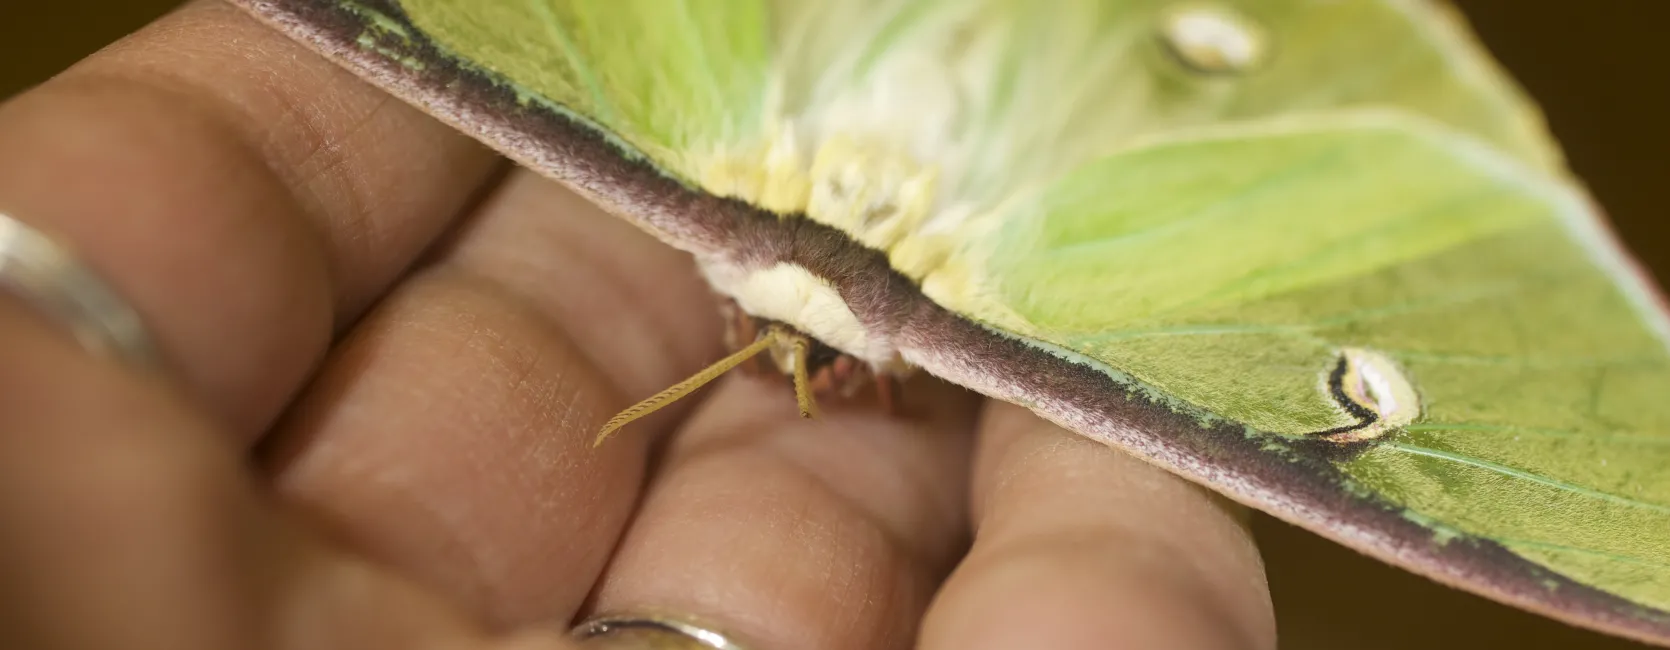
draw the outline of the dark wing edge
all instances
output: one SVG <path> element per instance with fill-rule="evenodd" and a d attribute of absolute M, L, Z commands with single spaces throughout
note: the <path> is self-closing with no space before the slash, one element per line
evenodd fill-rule
<path fill-rule="evenodd" d="M 354 4 L 408 30 L 404 36 L 380 31 L 372 18 L 332 0 L 230 0 L 255 17 L 515 161 L 560 182 L 670 244 L 697 255 L 760 268 L 790 260 L 832 283 L 867 328 L 893 333 L 906 358 L 932 374 L 994 398 L 1021 404 L 1063 427 L 1122 450 L 1240 502 L 1380 560 L 1453 587 L 1581 627 L 1670 647 L 1670 614 L 1573 581 L 1518 556 L 1493 541 L 1468 535 L 1441 540 L 1431 529 L 1405 518 L 1394 504 L 1374 496 L 1353 494 L 1331 461 L 1351 449 L 1322 441 L 1291 441 L 1272 450 L 1269 436 L 1251 435 L 1235 423 L 1215 423 L 1150 402 L 1103 371 L 946 311 L 890 266 L 882 253 L 862 246 L 836 230 L 802 219 L 784 219 L 742 203 L 697 193 L 644 163 L 627 159 L 601 135 L 550 109 L 519 101 L 516 93 L 499 81 L 450 59 L 413 28 L 389 0 L 357 0 Z"/>
<path fill-rule="evenodd" d="M 1250 436 L 1236 423 L 1202 424 L 1197 418 L 1148 401 L 1101 370 L 1072 361 L 949 313 L 927 315 L 906 331 L 911 360 L 933 374 L 998 399 L 1022 404 L 1058 425 L 1127 452 L 1237 501 L 1379 560 L 1447 585 L 1577 626 L 1670 647 L 1670 614 L 1577 582 L 1516 555 L 1493 540 L 1467 535 L 1445 539 L 1433 530 L 1404 517 L 1397 505 L 1376 496 L 1354 494 L 1330 460 L 1353 449 L 1321 440 L 1289 443 L 1278 449 L 1266 448 L 1267 436 Z"/>

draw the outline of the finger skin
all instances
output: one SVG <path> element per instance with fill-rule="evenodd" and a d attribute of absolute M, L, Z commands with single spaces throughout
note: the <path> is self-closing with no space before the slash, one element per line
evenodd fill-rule
<path fill-rule="evenodd" d="M 591 609 L 598 614 L 668 611 L 715 622 L 753 648 L 880 650 L 911 647 L 920 616 L 935 588 L 965 546 L 964 491 L 973 400 L 966 392 L 929 381 L 909 388 L 917 418 L 888 417 L 870 404 L 826 404 L 820 420 L 800 419 L 792 391 L 783 382 L 744 376 L 728 376 L 685 428 L 675 434 L 628 533 L 602 579 Z"/>
<path fill-rule="evenodd" d="M 417 256 L 492 176 L 499 160 L 468 139 L 374 89 L 219 1 L 193 3 L 0 108 L 0 209 L 52 234 L 84 257 L 137 307 L 192 395 L 200 398 L 246 442 L 259 435 L 317 362 L 339 323 L 349 321 Z"/>
<path fill-rule="evenodd" d="M 636 502 L 650 442 L 689 402 L 595 450 L 590 444 L 602 422 L 632 401 L 678 381 L 721 354 L 718 309 L 688 258 L 549 181 L 520 170 L 421 268 L 351 332 L 270 443 L 267 466 L 282 497 L 305 508 L 347 543 L 447 594 L 500 628 L 537 624 L 560 627 L 583 603 Z"/>
<path fill-rule="evenodd" d="M 496 639 L 460 610 L 380 566 L 331 546 L 264 499 L 264 491 L 249 475 L 244 453 L 166 379 L 133 373 L 83 352 L 65 334 L 8 297 L 0 301 L 0 402 L 0 576 L 0 647 L 44 650 L 110 648 L 192 650 L 235 648 L 354 650 L 383 647 L 424 649 L 569 648 L 551 633 Z"/>
<path fill-rule="evenodd" d="M 327 542 L 273 502 L 251 474 L 243 445 L 258 435 L 317 361 L 333 331 L 384 290 L 491 178 L 500 162 L 486 151 L 217 3 L 198 3 L 0 109 L 0 208 L 44 229 L 77 250 L 143 311 L 184 385 L 165 377 L 139 377 L 82 351 L 6 298 L 0 308 L 0 526 L 1 647 L 58 648 L 568 648 L 551 629 L 496 640 L 460 609 L 381 566 Z"/>
<path fill-rule="evenodd" d="M 976 650 L 1033 647 L 1066 650 L 1098 648 L 1265 649 L 1276 647 L 1273 614 L 1260 560 L 1240 510 L 1201 488 L 1136 459 L 1050 425 L 1017 406 L 993 402 L 984 413 L 973 478 L 975 542 L 968 556 L 944 587 L 924 622 L 922 648 Z"/>

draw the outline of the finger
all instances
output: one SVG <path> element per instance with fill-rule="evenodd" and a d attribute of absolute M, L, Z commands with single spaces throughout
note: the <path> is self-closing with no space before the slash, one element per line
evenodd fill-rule
<path fill-rule="evenodd" d="M 910 647 L 921 612 L 966 540 L 964 497 L 972 403 L 970 394 L 935 382 L 914 383 L 908 392 L 921 419 L 891 418 L 873 408 L 828 406 L 822 420 L 801 420 L 791 391 L 780 382 L 732 376 L 674 438 L 594 598 L 593 612 L 672 612 L 718 622 L 759 648 L 877 649 Z"/>
<path fill-rule="evenodd" d="M 489 179 L 497 162 L 486 150 L 218 2 L 196 2 L 0 108 L 0 209 L 53 234 L 99 269 L 139 309 L 172 365 L 191 389 L 247 440 L 263 427 L 317 361 L 337 324 L 348 320 L 408 264 Z"/>
<path fill-rule="evenodd" d="M 719 316 L 711 294 L 696 275 L 690 259 L 545 179 L 517 171 L 438 256 L 381 304 L 341 343 L 290 421 L 275 434 L 272 468 L 280 494 L 303 505 L 355 546 L 449 594 L 501 626 L 567 620 L 590 589 L 636 499 L 652 430 L 669 419 L 648 422 L 596 451 L 589 445 L 599 425 L 631 400 L 661 390 L 719 356 Z"/>
<path fill-rule="evenodd" d="M 925 622 L 922 648 L 972 650 L 1036 647 L 1064 650 L 1114 648 L 1258 649 L 1275 647 L 1273 615 L 1259 557 L 1239 511 L 1203 489 L 1131 457 L 1061 430 L 1010 404 L 992 403 L 985 412 L 973 480 L 975 541 L 970 553 L 944 587 Z"/>
<path fill-rule="evenodd" d="M 60 331 L 51 329 L 7 298 L 0 303 L 0 422 L 0 600 L 0 648 L 63 648 L 345 650 L 372 648 L 521 649 L 566 647 L 551 634 L 497 639 L 456 608 L 378 566 L 327 545 L 265 502 L 245 469 L 246 455 L 168 383 L 127 373 L 83 353 Z"/>

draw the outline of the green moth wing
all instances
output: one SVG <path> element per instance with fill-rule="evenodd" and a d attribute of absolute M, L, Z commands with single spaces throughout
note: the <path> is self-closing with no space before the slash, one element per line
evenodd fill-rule
<path fill-rule="evenodd" d="M 716 287 L 760 315 L 788 321 L 873 364 L 905 363 L 1031 409 L 1077 432 L 1122 448 L 1263 510 L 1438 580 L 1589 627 L 1670 645 L 1670 385 L 1670 331 L 1662 304 L 1610 238 L 1530 106 L 1445 6 L 1421 0 L 980 0 L 903 1 L 238 0 L 262 17 L 389 89 L 698 257 Z M 812 327 L 749 296 L 790 284 L 835 298 Z"/>
<path fill-rule="evenodd" d="M 1276 455 L 1306 455 L 1305 446 L 1327 439 L 1339 489 L 1372 495 L 1431 532 L 1433 544 L 1482 538 L 1560 574 L 1657 609 L 1670 608 L 1670 554 L 1662 531 L 1670 530 L 1670 484 L 1662 475 L 1670 456 L 1670 406 L 1655 397 L 1670 387 L 1665 320 L 1639 282 L 1620 266 L 1580 195 L 1478 143 L 1400 115 L 1373 114 L 1310 120 L 1284 128 L 1265 123 L 1135 148 L 1083 167 L 975 229 L 965 251 L 922 282 L 926 296 L 989 327 L 1077 363 L 1099 368 L 1134 394 L 1208 421 L 1222 417 Z M 1382 382 L 1368 397 L 1340 397 L 1352 375 Z M 1103 425 L 1108 440 L 1134 445 L 1122 431 Z M 1167 263 L 1182 249 L 1199 260 Z M 1159 203 L 1134 187 L 1171 197 Z"/>

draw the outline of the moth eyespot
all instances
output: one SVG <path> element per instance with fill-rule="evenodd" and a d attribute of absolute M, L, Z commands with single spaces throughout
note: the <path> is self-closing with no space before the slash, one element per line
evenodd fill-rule
<path fill-rule="evenodd" d="M 1421 407 L 1418 394 L 1405 372 L 1390 358 L 1378 352 L 1361 348 L 1343 348 L 1336 367 L 1326 377 L 1326 390 L 1345 412 L 1359 420 L 1357 424 L 1322 432 L 1328 439 L 1340 442 L 1350 442 L 1372 439 L 1411 423 L 1420 415 Z"/>
<path fill-rule="evenodd" d="M 1244 15 L 1228 7 L 1212 4 L 1190 4 L 1173 8 L 1162 15 L 1159 29 L 1161 41 L 1172 56 L 1194 72 L 1212 75 L 1235 75 L 1248 73 L 1261 67 L 1268 59 L 1270 48 L 1268 35 L 1262 27 Z"/>

